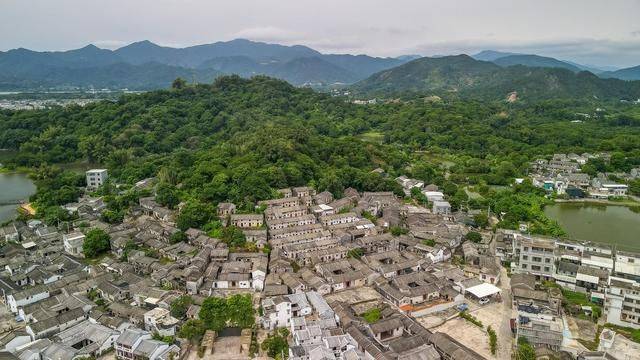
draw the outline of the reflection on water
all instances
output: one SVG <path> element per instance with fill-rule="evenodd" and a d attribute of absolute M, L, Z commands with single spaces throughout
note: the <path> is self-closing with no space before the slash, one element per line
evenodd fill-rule
<path fill-rule="evenodd" d="M 6 204 L 15 201 L 28 200 L 29 196 L 35 192 L 36 188 L 32 181 L 28 178 L 26 174 L 10 173 L 11 174 L 0 173 L 0 224 L 10 219 L 16 215 L 16 211 L 17 205 L 13 204 Z"/>
<path fill-rule="evenodd" d="M 636 250 L 640 251 L 640 214 L 636 208 L 632 209 L 622 206 L 611 206 L 599 204 L 560 203 L 545 207 L 545 213 L 551 218 L 557 221 L 566 232 L 568 236 L 572 238 L 616 245 L 621 249 Z"/>

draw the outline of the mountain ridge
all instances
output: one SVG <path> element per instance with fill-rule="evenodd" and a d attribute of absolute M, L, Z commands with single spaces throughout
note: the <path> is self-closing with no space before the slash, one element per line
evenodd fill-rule
<path fill-rule="evenodd" d="M 50 74 L 56 71 L 72 76 L 80 73 L 78 69 L 86 68 L 111 67 L 103 71 L 113 71 L 114 67 L 120 67 L 125 73 L 134 68 L 148 74 L 142 67 L 143 64 L 156 63 L 170 67 L 154 68 L 169 73 L 199 73 L 204 71 L 209 64 L 213 69 L 222 73 L 249 76 L 264 74 L 286 80 L 295 85 L 306 85 L 313 84 L 317 86 L 351 83 L 365 78 L 378 71 L 402 64 L 408 60 L 374 57 L 366 55 L 334 54 L 323 54 L 304 45 L 294 45 L 290 46 L 240 39 L 178 48 L 162 46 L 147 40 L 138 41 L 113 50 L 101 49 L 91 44 L 78 49 L 55 52 L 41 52 L 25 49 L 17 49 L 0 53 L 0 89 L 7 90 L 25 89 L 24 86 L 43 87 L 71 86 L 82 87 L 89 81 L 86 77 L 63 79 L 57 76 L 52 78 Z M 125 87 L 140 89 L 148 89 L 151 84 L 146 85 L 140 82 Z M 149 80 L 156 86 L 156 78 L 165 78 L 166 74 Z M 98 74 L 95 83 L 105 83 Z M 242 59 L 238 64 L 231 62 Z M 127 84 L 118 80 L 114 83 Z"/>
<path fill-rule="evenodd" d="M 377 96 L 383 97 L 429 95 L 457 96 L 497 100 L 506 98 L 510 93 L 516 92 L 521 99 L 588 98 L 637 99 L 640 95 L 640 81 L 625 81 L 617 79 L 602 79 L 587 71 L 574 72 L 568 69 L 543 67 L 530 67 L 517 64 L 512 66 L 502 67 L 492 62 L 476 60 L 466 54 L 439 58 L 423 58 L 412 61 L 394 68 L 379 72 L 355 84 L 351 88 L 358 95 L 370 97 Z"/>
<path fill-rule="evenodd" d="M 351 84 L 364 80 L 375 74 L 423 59 L 417 55 L 403 55 L 395 58 L 345 54 L 324 54 L 304 45 L 283 45 L 239 39 L 178 48 L 158 45 L 148 40 L 143 40 L 126 45 L 114 50 L 102 49 L 92 44 L 74 50 L 41 52 L 20 48 L 0 53 L 0 90 L 22 90 L 68 88 L 83 88 L 87 86 L 120 86 L 136 90 L 148 90 L 160 86 L 165 87 L 170 85 L 170 81 L 160 80 L 176 74 L 184 74 L 196 79 L 207 78 L 213 74 L 237 74 L 241 76 L 267 75 L 288 81 L 297 86 L 310 85 L 316 87 Z M 477 76 L 471 68 L 463 79 L 454 78 L 447 82 L 446 74 L 452 71 L 460 76 L 462 59 L 473 68 L 470 60 L 483 61 L 504 67 L 517 67 L 509 74 L 526 73 L 520 66 L 547 68 L 562 68 L 577 73 L 584 70 L 598 72 L 594 69 L 578 64 L 542 56 L 486 50 L 469 57 L 434 56 L 430 59 L 441 58 L 453 63 L 430 69 L 435 72 L 431 80 L 437 79 L 435 88 L 442 86 L 454 92 L 458 89 L 467 89 Z M 604 78 L 638 79 L 637 70 L 633 68 L 599 73 Z M 163 73 L 153 74 L 143 67 L 148 64 L 155 70 Z M 103 74 L 114 74 L 114 81 L 107 81 Z M 132 77 L 132 82 L 118 76 L 125 74 Z M 534 71 L 538 75 L 545 77 L 549 73 Z M 140 74 L 149 77 L 146 84 Z M 385 83 L 380 90 L 384 93 Z M 91 68 L 94 75 L 86 70 Z"/>

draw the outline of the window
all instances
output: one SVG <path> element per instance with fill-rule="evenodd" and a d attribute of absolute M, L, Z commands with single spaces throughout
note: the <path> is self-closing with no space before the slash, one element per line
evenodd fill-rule
<path fill-rule="evenodd" d="M 527 255 L 523 255 L 523 260 L 528 260 L 528 256 Z"/>
<path fill-rule="evenodd" d="M 545 266 L 544 269 L 545 272 L 549 272 L 550 270 L 550 268 Z"/>
<path fill-rule="evenodd" d="M 632 258 L 628 258 L 628 263 L 634 263 L 635 261 L 636 260 Z"/>
<path fill-rule="evenodd" d="M 542 268 L 540 266 L 536 265 L 532 265 L 531 269 L 537 271 L 538 271 Z"/>
<path fill-rule="evenodd" d="M 551 261 L 551 259 L 549 258 L 545 258 L 545 263 L 550 263 Z"/>
<path fill-rule="evenodd" d="M 525 269 L 527 269 L 527 264 L 522 264 L 522 268 Z"/>

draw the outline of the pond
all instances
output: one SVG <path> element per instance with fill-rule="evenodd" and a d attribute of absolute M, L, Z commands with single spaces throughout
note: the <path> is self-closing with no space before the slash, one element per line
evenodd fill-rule
<path fill-rule="evenodd" d="M 36 187 L 26 174 L 16 173 L 0 173 L 0 224 L 15 217 L 17 213 L 16 210 L 18 205 L 12 203 L 19 201 L 28 200 L 29 196 L 36 192 Z"/>
<path fill-rule="evenodd" d="M 544 211 L 546 215 L 560 224 L 570 238 L 608 244 L 615 244 L 619 249 L 640 251 L 640 213 L 634 212 L 630 208 L 623 206 L 576 203 L 558 203 L 553 205 L 545 207 Z"/>

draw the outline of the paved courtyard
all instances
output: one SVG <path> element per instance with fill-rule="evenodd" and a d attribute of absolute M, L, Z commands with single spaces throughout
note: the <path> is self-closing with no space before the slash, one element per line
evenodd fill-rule
<path fill-rule="evenodd" d="M 447 321 L 441 325 L 435 326 L 442 318 L 438 319 L 438 316 L 442 317 L 449 314 L 436 314 L 418 320 L 425 326 L 430 328 L 432 332 L 439 331 L 448 334 L 468 347 L 476 351 L 483 356 L 490 359 L 510 360 L 512 351 L 513 339 L 510 327 L 510 320 L 514 315 L 511 307 L 510 282 L 504 269 L 499 286 L 502 290 L 502 301 L 498 302 L 494 301 L 485 305 L 479 305 L 476 301 L 466 300 L 469 307 L 469 313 L 482 322 L 484 328 L 480 328 L 464 319 L 457 317 Z M 498 339 L 498 348 L 496 356 L 491 355 L 489 347 L 489 338 L 486 330 L 489 325 L 496 331 Z"/>

